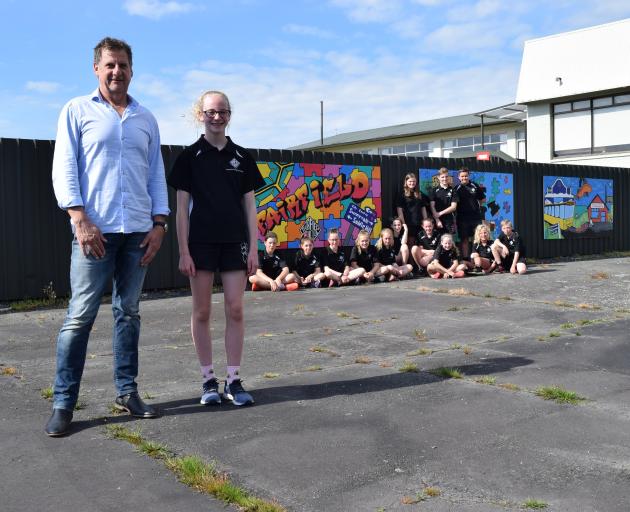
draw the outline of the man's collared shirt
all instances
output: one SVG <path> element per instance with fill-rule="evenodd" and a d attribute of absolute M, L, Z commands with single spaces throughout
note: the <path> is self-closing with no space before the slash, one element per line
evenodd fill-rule
<path fill-rule="evenodd" d="M 121 233 L 144 232 L 151 230 L 153 215 L 169 215 L 168 200 L 164 168 L 160 148 L 160 140 L 157 122 L 151 113 L 130 96 L 128 105 L 121 117 L 109 103 L 102 98 L 97 88 L 93 94 L 75 98 L 66 104 L 60 114 L 53 163 L 53 185 L 58 204 L 63 209 L 75 206 L 83 206 L 90 220 L 104 233 Z"/>

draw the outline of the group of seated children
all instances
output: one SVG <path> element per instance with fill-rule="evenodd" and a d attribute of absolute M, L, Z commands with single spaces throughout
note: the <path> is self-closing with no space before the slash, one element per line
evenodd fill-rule
<path fill-rule="evenodd" d="M 296 290 L 300 287 L 340 286 L 381 281 L 392 281 L 412 276 L 413 266 L 408 263 L 410 254 L 416 264 L 420 273 L 425 272 L 433 278 L 462 278 L 468 272 L 488 274 L 496 270 L 500 272 L 507 270 L 513 274 L 524 274 L 526 270 L 519 236 L 508 219 L 501 222 L 502 234 L 492 242 L 489 228 L 484 224 L 478 225 L 475 230 L 470 261 L 460 261 L 459 252 L 450 233 L 438 233 L 431 218 L 424 219 L 414 245 L 409 250 L 407 227 L 396 217 L 392 223 L 392 228 L 383 229 L 375 246 L 370 245 L 370 232 L 363 230 L 359 232 L 348 261 L 342 247 L 339 233 L 335 228 L 328 231 L 328 245 L 319 258 L 314 252 L 314 241 L 308 237 L 303 237 L 291 268 L 275 251 L 278 243 L 277 235 L 270 231 L 265 238 L 265 250 L 259 255 L 259 267 L 256 273 L 248 278 L 254 290 Z"/>

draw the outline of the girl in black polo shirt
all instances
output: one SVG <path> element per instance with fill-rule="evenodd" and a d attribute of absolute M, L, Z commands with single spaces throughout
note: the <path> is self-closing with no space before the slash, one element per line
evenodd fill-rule
<path fill-rule="evenodd" d="M 432 278 L 439 279 L 440 277 L 447 278 L 460 278 L 465 276 L 464 270 L 466 267 L 464 263 L 460 264 L 458 260 L 458 251 L 454 244 L 452 235 L 448 234 L 443 234 L 440 239 L 440 243 L 434 252 L 433 259 L 426 268 Z"/>
<path fill-rule="evenodd" d="M 417 176 L 413 173 L 409 173 L 405 175 L 403 183 L 403 190 L 396 200 L 396 212 L 402 223 L 407 225 L 408 231 L 409 245 L 415 244 L 415 235 L 419 230 L 422 219 L 427 217 L 428 200 L 425 195 L 419 190 Z"/>
<path fill-rule="evenodd" d="M 254 191 L 264 183 L 253 157 L 243 148 L 233 143 L 224 133 L 231 118 L 230 101 L 223 92 L 207 91 L 196 102 L 193 109 L 195 118 L 204 125 L 205 133 L 178 156 L 167 182 L 177 190 L 177 212 L 176 219 L 179 250 L 179 270 L 190 279 L 193 307 L 191 319 L 192 336 L 200 363 L 203 380 L 202 405 L 219 404 L 221 400 L 218 381 L 214 373 L 210 332 L 210 314 L 214 272 L 220 272 L 223 287 L 226 318 L 225 343 L 227 358 L 227 376 L 222 397 L 239 406 L 253 403 L 253 397 L 243 389 L 239 375 L 244 340 L 243 297 L 248 274 L 253 275 L 258 264 L 256 206 Z"/>
<path fill-rule="evenodd" d="M 377 260 L 377 251 L 375 247 L 370 244 L 370 239 L 369 232 L 365 230 L 360 230 L 355 242 L 355 247 L 353 247 L 350 258 L 350 264 L 353 269 L 362 268 L 364 272 L 361 279 L 369 283 L 373 282 L 380 265 Z"/>

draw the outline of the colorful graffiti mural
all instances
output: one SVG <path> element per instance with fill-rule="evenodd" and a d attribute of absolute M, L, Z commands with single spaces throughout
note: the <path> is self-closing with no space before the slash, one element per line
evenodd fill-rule
<path fill-rule="evenodd" d="M 270 230 L 277 234 L 280 249 L 298 248 L 300 238 L 306 234 L 315 240 L 315 247 L 325 247 L 328 229 L 338 228 L 344 246 L 353 245 L 359 229 L 369 230 L 373 241 L 377 240 L 382 225 L 380 167 L 347 165 L 267 162 L 256 162 L 266 184 L 256 192 L 259 249 L 263 250 L 263 235 Z"/>
<path fill-rule="evenodd" d="M 612 235 L 613 225 L 613 180 L 575 177 L 543 176 L 544 226 L 544 239 L 564 239 L 572 237 L 587 237 Z"/>
<path fill-rule="evenodd" d="M 514 224 L 513 175 L 510 173 L 498 173 L 470 171 L 471 180 L 483 188 L 486 195 L 485 207 L 486 205 L 485 219 L 489 225 L 493 227 L 493 237 L 497 237 L 501 233 L 500 226 L 501 220 L 508 219 Z M 439 169 L 426 169 L 420 168 L 419 173 L 420 187 L 423 192 L 428 195 L 429 189 L 435 186 L 440 186 L 437 178 Z M 453 186 L 459 184 L 458 174 L 458 170 L 449 170 L 450 184 Z"/>

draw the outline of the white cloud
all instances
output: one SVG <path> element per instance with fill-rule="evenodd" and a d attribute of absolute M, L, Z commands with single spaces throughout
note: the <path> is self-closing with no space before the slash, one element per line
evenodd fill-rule
<path fill-rule="evenodd" d="M 57 92 L 62 86 L 60 83 L 47 81 L 27 81 L 25 87 L 27 90 L 45 94 L 51 94 Z"/>
<path fill-rule="evenodd" d="M 284 26 L 283 25 L 282 30 L 287 33 L 316 37 L 326 39 L 330 39 L 335 37 L 333 33 L 324 29 L 318 27 L 296 24 L 288 24 Z"/>
<path fill-rule="evenodd" d="M 324 135 L 329 136 L 339 133 L 475 112 L 513 101 L 518 77 L 518 63 L 498 64 L 492 61 L 486 66 L 472 66 L 439 70 L 419 60 L 411 65 L 408 59 L 389 54 L 380 56 L 368 65 L 361 55 L 330 53 L 309 67 L 284 65 L 257 67 L 244 63 L 209 61 L 167 79 L 148 76 L 136 77 L 134 86 L 138 92 L 138 99 L 151 109 L 158 119 L 164 144 L 190 144 L 199 136 L 200 128 L 191 121 L 190 105 L 204 90 L 217 89 L 227 92 L 233 107 L 233 115 L 229 132 L 236 142 L 248 147 L 269 148 L 284 148 L 319 139 L 320 100 L 324 101 Z"/>
<path fill-rule="evenodd" d="M 350 20 L 361 23 L 378 23 L 387 22 L 398 19 L 403 12 L 403 4 L 402 0 L 330 0 L 330 3 L 345 10 Z"/>
<path fill-rule="evenodd" d="M 167 15 L 185 13 L 194 9 L 193 4 L 174 1 L 144 0 L 126 0 L 122 6 L 129 14 L 148 18 L 154 20 L 158 20 Z"/>

